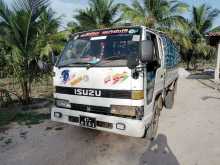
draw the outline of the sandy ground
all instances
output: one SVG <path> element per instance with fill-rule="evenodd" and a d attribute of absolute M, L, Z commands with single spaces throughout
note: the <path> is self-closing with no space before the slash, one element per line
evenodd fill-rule
<path fill-rule="evenodd" d="M 30 128 L 13 124 L 10 129 L 5 132 L 0 134 L 0 164 L 3 165 L 220 165 L 220 93 L 212 89 L 196 80 L 180 79 L 174 107 L 172 110 L 164 110 L 161 116 L 158 135 L 157 139 L 153 142 L 142 139 L 128 137 L 102 132 L 79 128 L 48 121 Z M 9 141 L 7 145 L 5 141 Z"/>

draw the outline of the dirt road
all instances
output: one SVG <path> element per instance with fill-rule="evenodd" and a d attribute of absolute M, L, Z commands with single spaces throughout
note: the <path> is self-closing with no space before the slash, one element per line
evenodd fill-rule
<path fill-rule="evenodd" d="M 28 128 L 25 126 L 12 125 L 10 129 L 4 133 L 0 133 L 0 164 L 3 165 L 220 165 L 220 93 L 202 84 L 196 80 L 189 80 L 183 79 L 179 81 L 175 104 L 173 110 L 165 110 L 162 112 L 159 129 L 158 136 L 154 142 L 150 143 L 144 139 L 139 139 L 84 129 L 47 121 L 45 123 Z"/>

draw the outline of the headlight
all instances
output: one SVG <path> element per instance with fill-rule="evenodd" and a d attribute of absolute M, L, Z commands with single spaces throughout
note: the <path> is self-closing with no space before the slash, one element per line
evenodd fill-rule
<path fill-rule="evenodd" d="M 70 109 L 71 107 L 71 105 L 68 100 L 66 100 L 56 99 L 55 102 L 55 104 L 57 107 L 66 108 Z"/>
<path fill-rule="evenodd" d="M 143 116 L 143 107 L 129 106 L 113 105 L 111 107 L 111 113 L 115 115 L 126 116 L 131 117 L 135 117 L 139 119 L 140 118 Z"/>
<path fill-rule="evenodd" d="M 142 90 L 138 91 L 132 91 L 132 99 L 135 100 L 140 100 L 144 99 L 144 91 Z"/>

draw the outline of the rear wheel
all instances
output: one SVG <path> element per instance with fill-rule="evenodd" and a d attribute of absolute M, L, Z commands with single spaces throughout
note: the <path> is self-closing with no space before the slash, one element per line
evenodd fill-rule
<path fill-rule="evenodd" d="M 166 97 L 165 98 L 165 102 L 164 103 L 166 108 L 168 109 L 172 109 L 174 104 L 174 99 L 175 91 L 173 90 L 169 90 L 167 93 Z"/>
<path fill-rule="evenodd" d="M 151 122 L 147 130 L 146 131 L 146 137 L 150 140 L 154 140 L 157 134 L 158 127 L 160 114 L 161 109 L 159 108 L 158 104 L 158 100 L 157 100 L 154 105 L 154 114 Z"/>
<path fill-rule="evenodd" d="M 178 82 L 175 82 L 174 87 L 172 90 L 168 89 L 167 93 L 164 100 L 164 104 L 167 109 L 172 109 L 174 104 L 174 98 L 176 91 L 176 83 Z"/>

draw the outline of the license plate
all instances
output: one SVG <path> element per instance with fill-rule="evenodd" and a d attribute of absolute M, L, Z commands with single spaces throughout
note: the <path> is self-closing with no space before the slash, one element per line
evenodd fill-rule
<path fill-rule="evenodd" d="M 80 125 L 83 127 L 96 128 L 96 119 L 94 118 L 92 118 L 84 116 L 80 116 Z"/>

